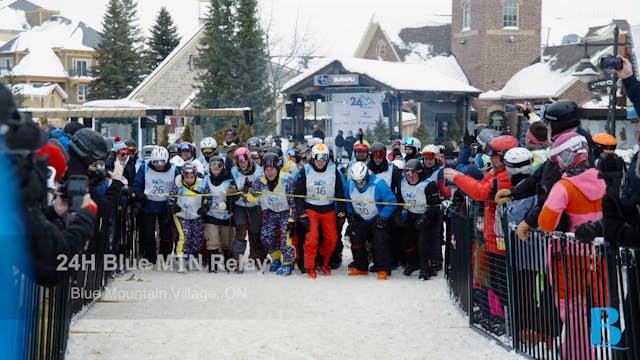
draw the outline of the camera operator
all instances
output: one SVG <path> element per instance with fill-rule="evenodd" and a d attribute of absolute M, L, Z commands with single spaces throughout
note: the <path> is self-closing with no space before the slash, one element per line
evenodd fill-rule
<path fill-rule="evenodd" d="M 6 134 L 8 153 L 12 159 L 14 167 L 9 169 L 11 179 L 15 179 L 20 189 L 20 194 L 25 231 L 30 249 L 31 261 L 35 278 L 38 284 L 45 286 L 53 286 L 68 274 L 56 270 L 59 264 L 58 254 L 63 254 L 70 257 L 82 251 L 85 240 L 89 239 L 95 222 L 96 206 L 87 194 L 75 202 L 80 205 L 69 214 L 67 228 L 62 230 L 45 216 L 47 204 L 47 179 L 48 171 L 47 164 L 48 160 L 47 156 L 38 157 L 33 153 L 46 143 L 46 135 L 33 121 L 21 119 L 21 115 L 17 112 L 18 104 L 12 97 L 11 105 L 13 109 L 10 112 L 14 120 L 10 125 Z"/>
<path fill-rule="evenodd" d="M 617 56 L 622 60 L 622 68 L 619 70 L 614 70 L 619 78 L 622 79 L 622 83 L 627 93 L 627 97 L 631 100 L 636 110 L 636 111 L 640 111 L 640 82 L 636 76 L 634 76 L 632 66 L 629 60 L 621 56 Z"/>

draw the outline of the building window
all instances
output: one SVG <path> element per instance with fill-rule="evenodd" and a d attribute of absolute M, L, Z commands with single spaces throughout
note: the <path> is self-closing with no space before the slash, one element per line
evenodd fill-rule
<path fill-rule="evenodd" d="M 503 27 L 516 28 L 518 27 L 518 4 L 517 0 L 505 0 L 503 8 Z"/>
<path fill-rule="evenodd" d="M 88 61 L 86 60 L 77 59 L 73 59 L 73 65 L 72 76 L 85 77 L 89 76 L 88 71 L 89 67 L 88 66 Z"/>
<path fill-rule="evenodd" d="M 470 2 L 467 2 L 463 4 L 463 17 L 462 22 L 463 26 L 463 30 L 468 30 L 470 29 L 471 11 L 471 7 Z"/>
<path fill-rule="evenodd" d="M 502 111 L 497 110 L 491 113 L 489 117 L 490 123 L 489 122 L 490 127 L 494 129 L 499 131 L 503 131 L 505 128 L 506 122 L 505 113 Z"/>
<path fill-rule="evenodd" d="M 78 87 L 78 101 L 86 101 L 88 94 L 88 86 L 85 84 L 79 84 Z"/>
<path fill-rule="evenodd" d="M 12 66 L 12 59 L 8 58 L 2 58 L 4 59 L 0 59 L 0 77 L 2 77 L 8 75 L 11 70 Z"/>
<path fill-rule="evenodd" d="M 379 58 L 384 58 L 385 55 L 385 51 L 386 47 L 384 43 L 385 42 L 380 41 L 378 44 L 377 49 L 377 53 Z"/>

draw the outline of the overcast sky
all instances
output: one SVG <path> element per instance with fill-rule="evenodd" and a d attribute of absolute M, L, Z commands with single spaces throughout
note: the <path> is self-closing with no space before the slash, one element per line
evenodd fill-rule
<path fill-rule="evenodd" d="M 442 0 L 327 0 L 319 1 L 297 0 L 259 0 L 260 6 L 277 21 L 292 24 L 291 19 L 303 14 L 309 16 L 322 12 L 322 16 L 341 13 L 353 17 L 363 17 L 370 18 L 374 14 L 383 14 L 389 11 L 403 11 L 408 14 L 412 14 L 418 5 L 422 11 L 428 11 L 434 15 L 450 15 L 450 1 Z M 550 29 L 552 42 L 559 37 L 555 32 L 563 32 L 567 27 L 571 28 L 580 27 L 576 30 L 579 34 L 590 25 L 601 25 L 613 18 L 627 19 L 631 25 L 640 24 L 640 0 L 543 0 L 543 34 L 547 33 L 544 29 Z M 165 6 L 171 13 L 183 37 L 193 33 L 198 27 L 199 0 L 138 0 L 138 11 L 141 26 L 145 32 L 150 28 L 161 6 Z M 60 10 L 66 17 L 81 20 L 100 31 L 101 22 L 108 0 L 29 0 L 46 8 Z"/>

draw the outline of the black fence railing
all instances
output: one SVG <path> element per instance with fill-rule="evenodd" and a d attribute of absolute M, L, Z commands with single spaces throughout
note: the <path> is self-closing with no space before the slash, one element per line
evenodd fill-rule
<path fill-rule="evenodd" d="M 638 266 L 638 249 L 612 248 L 606 241 L 595 244 L 585 244 L 575 240 L 572 233 L 559 233 L 529 232 L 526 241 L 518 240 L 514 230 L 505 226 L 505 253 L 489 251 L 482 237 L 482 204 L 471 200 L 460 212 L 449 211 L 452 230 L 449 240 L 451 248 L 451 269 L 447 276 L 452 297 L 462 310 L 469 313 L 470 326 L 524 355 L 536 359 L 640 359 L 640 270 Z"/>
<path fill-rule="evenodd" d="M 27 359 L 64 359 L 71 321 L 73 316 L 77 314 L 97 298 L 93 295 L 103 290 L 113 272 L 104 270 L 104 254 L 112 254 L 130 262 L 138 254 L 137 249 L 138 238 L 134 215 L 131 207 L 123 203 L 118 205 L 115 216 L 109 221 L 100 224 L 100 229 L 77 262 L 78 266 L 69 265 L 69 277 L 57 285 L 49 288 L 38 285 L 34 280 L 18 274 L 16 286 L 19 296 L 19 306 L 16 318 L 16 326 L 20 326 L 15 340 L 20 353 Z M 106 235 L 106 239 L 100 238 L 100 234 Z"/>

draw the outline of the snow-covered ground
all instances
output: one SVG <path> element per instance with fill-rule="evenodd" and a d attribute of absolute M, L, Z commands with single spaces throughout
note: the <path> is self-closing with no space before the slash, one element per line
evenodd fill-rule
<path fill-rule="evenodd" d="M 224 358 L 229 359 L 343 359 L 521 359 L 516 353 L 507 351 L 468 327 L 468 321 L 450 300 L 443 275 L 425 282 L 396 272 L 386 281 L 378 281 L 373 273 L 365 277 L 347 277 L 344 265 L 328 277 L 320 274 L 315 281 L 298 272 L 287 278 L 276 277 L 273 273 L 247 272 L 240 274 L 193 272 L 186 274 L 156 271 L 138 271 L 125 273 L 112 281 L 104 300 L 118 299 L 122 301 L 96 303 L 72 326 L 66 359 L 168 359 L 175 360 Z M 345 248 L 345 265 L 350 261 L 350 251 Z"/>

